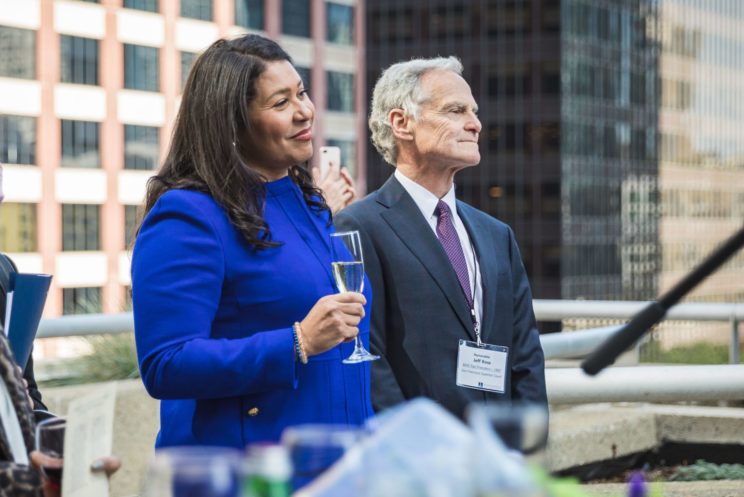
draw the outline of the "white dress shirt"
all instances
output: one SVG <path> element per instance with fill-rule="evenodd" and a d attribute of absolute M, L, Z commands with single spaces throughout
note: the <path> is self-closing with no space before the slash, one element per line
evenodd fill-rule
<path fill-rule="evenodd" d="M 441 200 L 448 205 L 452 214 L 452 219 L 466 260 L 471 291 L 474 297 L 474 308 L 476 317 L 479 323 L 482 323 L 482 281 L 479 264 L 472 244 L 466 229 L 457 211 L 454 183 L 448 192 Z M 409 178 L 396 169 L 394 173 L 395 177 L 414 201 L 436 236 L 436 229 L 438 217 L 436 213 L 436 207 L 440 199 L 430 191 Z M 475 288 L 472 287 L 475 280 Z"/>

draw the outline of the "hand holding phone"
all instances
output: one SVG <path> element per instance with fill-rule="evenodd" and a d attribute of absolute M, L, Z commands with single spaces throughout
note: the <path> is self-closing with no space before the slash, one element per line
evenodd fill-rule
<path fill-rule="evenodd" d="M 320 175 L 321 179 L 326 177 L 331 169 L 331 166 L 335 166 L 337 176 L 340 169 L 340 148 L 333 146 L 320 147 Z"/>

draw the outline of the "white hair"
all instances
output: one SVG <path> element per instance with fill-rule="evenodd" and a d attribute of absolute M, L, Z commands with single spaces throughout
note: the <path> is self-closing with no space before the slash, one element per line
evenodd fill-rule
<path fill-rule="evenodd" d="M 384 70 L 374 87 L 368 124 L 370 129 L 372 141 L 378 151 L 389 164 L 396 165 L 398 149 L 388 118 L 390 111 L 397 108 L 416 119 L 418 118 L 419 105 L 423 102 L 420 83 L 423 77 L 427 72 L 435 70 L 451 71 L 461 76 L 463 69 L 462 64 L 458 58 L 452 56 L 426 59 L 420 58 L 394 64 Z"/>

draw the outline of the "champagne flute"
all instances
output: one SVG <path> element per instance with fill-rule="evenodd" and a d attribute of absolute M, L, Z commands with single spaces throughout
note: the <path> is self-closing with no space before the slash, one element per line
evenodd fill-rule
<path fill-rule="evenodd" d="M 47 466 L 42 466 L 41 471 L 49 480 L 57 484 L 61 484 L 62 480 L 64 448 L 64 442 L 66 422 L 64 418 L 53 417 L 40 422 L 36 427 L 36 450 L 52 459 L 51 464 Z"/>
<path fill-rule="evenodd" d="M 364 265 L 359 232 L 354 231 L 331 233 L 332 264 L 333 274 L 340 293 L 349 292 L 362 292 L 364 283 Z M 347 358 L 342 361 L 346 364 L 351 364 L 379 359 L 380 357 L 372 354 L 366 350 L 358 334 L 355 338 L 355 345 L 353 353 Z"/>

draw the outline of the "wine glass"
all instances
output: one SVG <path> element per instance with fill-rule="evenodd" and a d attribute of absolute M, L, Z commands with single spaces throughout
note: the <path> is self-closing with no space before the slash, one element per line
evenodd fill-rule
<path fill-rule="evenodd" d="M 473 402 L 467 407 L 465 416 L 475 436 L 476 443 L 473 452 L 473 461 L 476 484 L 480 495 L 509 495 L 514 497 L 543 495 L 537 491 L 534 475 L 530 473 L 527 464 L 541 466 L 544 462 L 542 458 L 548 439 L 548 406 L 523 402 L 497 402 L 477 403 Z M 492 462 L 496 460 L 500 461 L 496 470 Z"/>
<path fill-rule="evenodd" d="M 52 482 L 60 485 L 62 481 L 65 429 L 67 421 L 63 418 L 53 417 L 40 422 L 36 427 L 36 450 L 50 458 L 49 464 L 42 466 L 41 469 L 42 473 Z"/>
<path fill-rule="evenodd" d="M 293 469 L 292 484 L 293 492 L 313 481 L 341 458 L 349 448 L 363 438 L 363 431 L 358 427 L 346 425 L 320 424 L 308 424 L 287 427 L 282 434 L 281 443 L 287 448 Z"/>
<path fill-rule="evenodd" d="M 158 450 L 149 465 L 142 493 L 143 497 L 240 497 L 240 463 L 242 459 L 242 453 L 235 449 L 220 447 L 198 446 L 185 446 L 181 447 L 171 447 Z"/>
<path fill-rule="evenodd" d="M 338 232 L 331 234 L 332 266 L 334 278 L 340 293 L 349 292 L 362 292 L 364 283 L 364 265 L 359 231 Z M 366 350 L 358 334 L 355 338 L 354 350 L 350 356 L 342 361 L 346 364 L 351 364 L 379 359 L 380 357 L 372 354 Z"/>

